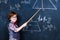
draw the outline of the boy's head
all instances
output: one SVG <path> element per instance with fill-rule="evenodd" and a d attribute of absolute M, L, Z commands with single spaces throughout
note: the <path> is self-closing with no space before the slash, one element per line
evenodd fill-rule
<path fill-rule="evenodd" d="M 10 12 L 8 15 L 8 20 L 14 22 L 18 21 L 17 20 L 17 14 L 14 12 Z"/>

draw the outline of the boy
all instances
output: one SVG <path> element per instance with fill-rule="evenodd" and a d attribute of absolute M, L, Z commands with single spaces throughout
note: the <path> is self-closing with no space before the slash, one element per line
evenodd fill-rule
<path fill-rule="evenodd" d="M 20 36 L 19 38 L 19 31 L 24 27 L 28 24 L 27 23 L 26 21 L 23 25 L 22 24 L 19 28 L 16 23 L 17 21 L 17 14 L 14 12 L 10 12 L 8 16 L 8 20 L 10 21 L 8 28 L 9 32 L 9 40 L 19 40 Z"/>

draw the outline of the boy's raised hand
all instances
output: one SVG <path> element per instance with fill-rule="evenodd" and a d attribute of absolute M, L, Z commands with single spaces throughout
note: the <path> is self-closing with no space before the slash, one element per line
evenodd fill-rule
<path fill-rule="evenodd" d="M 22 28 L 27 26 L 28 22 L 23 23 L 20 27 L 17 28 L 17 32 L 21 30 Z"/>
<path fill-rule="evenodd" d="M 23 22 L 23 27 L 27 26 L 28 23 L 26 21 L 24 24 Z"/>

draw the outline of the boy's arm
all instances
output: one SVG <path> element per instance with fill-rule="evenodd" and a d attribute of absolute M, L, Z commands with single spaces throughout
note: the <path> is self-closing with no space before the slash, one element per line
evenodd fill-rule
<path fill-rule="evenodd" d="M 27 22 L 24 23 L 24 24 L 17 28 L 12 24 L 9 24 L 9 28 L 15 32 L 19 32 L 21 29 L 27 25 Z"/>

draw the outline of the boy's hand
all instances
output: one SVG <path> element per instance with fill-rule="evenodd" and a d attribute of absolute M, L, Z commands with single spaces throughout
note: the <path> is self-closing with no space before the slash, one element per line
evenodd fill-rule
<path fill-rule="evenodd" d="M 23 25 L 23 27 L 27 26 L 27 22 L 26 21 Z"/>

